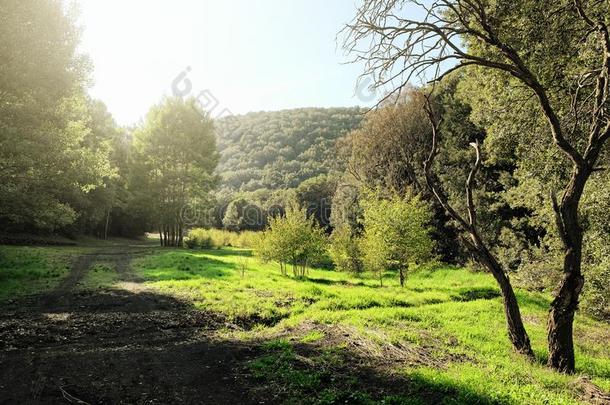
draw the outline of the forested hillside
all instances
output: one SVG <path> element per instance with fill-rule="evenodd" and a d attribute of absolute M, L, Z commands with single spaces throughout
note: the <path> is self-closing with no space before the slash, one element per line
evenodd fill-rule
<path fill-rule="evenodd" d="M 335 146 L 337 140 L 360 125 L 364 110 L 357 107 L 352 108 L 309 108 L 268 112 L 257 112 L 239 116 L 226 117 L 216 122 L 218 148 L 221 154 L 221 159 L 217 170 L 221 177 L 221 187 L 230 191 L 254 191 L 260 189 L 269 189 L 294 188 L 304 181 L 319 175 L 342 170 Z"/>

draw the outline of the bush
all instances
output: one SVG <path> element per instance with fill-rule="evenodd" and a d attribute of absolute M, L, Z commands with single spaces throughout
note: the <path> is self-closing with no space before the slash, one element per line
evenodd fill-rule
<path fill-rule="evenodd" d="M 585 270 L 585 276 L 586 282 L 584 286 L 582 298 L 582 306 L 583 310 L 598 318 L 610 320 L 610 271 L 608 271 L 608 262 L 589 268 Z"/>
<path fill-rule="evenodd" d="M 403 197 L 396 195 L 386 198 L 378 193 L 368 192 L 362 200 L 364 233 L 362 241 L 362 249 L 365 263 L 370 270 L 378 274 L 381 284 L 383 273 L 386 269 L 399 269 L 400 285 L 403 286 L 410 263 L 421 263 L 433 259 L 434 242 L 430 237 L 431 230 L 430 226 L 431 214 L 429 207 L 418 197 L 407 196 Z"/>
<path fill-rule="evenodd" d="M 288 263 L 292 266 L 294 277 L 305 277 L 307 266 L 318 264 L 324 259 L 328 242 L 323 230 L 316 224 L 314 219 L 307 216 L 306 210 L 292 207 L 287 209 L 285 217 L 270 218 L 268 229 L 261 236 L 257 243 L 256 254 L 264 261 L 274 261 L 279 262 L 282 274 L 286 275 Z"/>
<path fill-rule="evenodd" d="M 214 247 L 212 239 L 209 235 L 207 230 L 201 228 L 197 228 L 190 231 L 184 241 L 185 246 L 190 249 L 210 249 Z"/>
<path fill-rule="evenodd" d="M 330 241 L 329 254 L 337 270 L 346 272 L 357 273 L 361 272 L 363 269 L 362 256 L 359 244 L 360 243 L 359 239 L 355 236 L 347 225 L 341 225 L 333 231 Z"/>

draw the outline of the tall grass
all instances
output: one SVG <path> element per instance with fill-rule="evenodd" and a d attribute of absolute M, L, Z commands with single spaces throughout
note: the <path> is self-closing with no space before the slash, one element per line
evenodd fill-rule
<path fill-rule="evenodd" d="M 260 237 L 260 233 L 251 231 L 233 232 L 220 229 L 210 229 L 196 228 L 189 231 L 185 240 L 186 247 L 193 249 L 206 249 L 227 247 L 248 248 L 254 248 L 257 242 Z"/>

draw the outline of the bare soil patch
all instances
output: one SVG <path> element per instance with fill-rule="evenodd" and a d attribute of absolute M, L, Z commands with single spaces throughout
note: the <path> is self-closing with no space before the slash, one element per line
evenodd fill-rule
<path fill-rule="evenodd" d="M 100 251 L 75 258 L 70 273 L 56 289 L 44 295 L 33 296 L 2 303 L 0 309 L 0 404 L 36 404 L 87 403 L 91 404 L 248 403 L 248 388 L 238 366 L 253 355 L 253 350 L 236 342 L 222 341 L 214 338 L 214 331 L 225 324 L 220 316 L 195 310 L 188 304 L 146 289 L 137 276 L 130 271 L 129 262 L 135 255 L 146 254 L 145 251 L 122 248 L 108 251 Z M 89 269 L 98 260 L 113 261 L 126 288 L 83 291 L 77 288 Z"/>

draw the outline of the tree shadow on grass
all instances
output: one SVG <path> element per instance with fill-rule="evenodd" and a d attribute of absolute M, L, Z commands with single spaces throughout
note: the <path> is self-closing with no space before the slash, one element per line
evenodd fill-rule
<path fill-rule="evenodd" d="M 228 341 L 219 341 L 205 337 L 204 331 L 220 327 L 213 316 L 209 321 L 205 314 L 154 311 L 140 313 L 86 314 L 72 314 L 70 319 L 57 318 L 47 321 L 46 325 L 34 324 L 24 319 L 21 326 L 34 326 L 35 335 L 28 340 L 21 338 L 19 346 L 8 347 L 3 344 L 0 353 L 2 364 L 0 371 L 0 403 L 50 404 L 63 403 L 115 404 L 122 403 L 207 403 L 221 404 L 253 403 L 247 400 L 249 387 L 239 376 L 240 365 L 248 359 L 252 351 L 248 346 Z"/>
<path fill-rule="evenodd" d="M 117 289 L 105 289 L 67 292 L 61 296 L 35 296 L 23 297 L 0 306 L 0 403 L 17 403 L 40 404 L 69 402 L 99 404 L 124 403 L 243 403 L 248 388 L 237 379 L 238 363 L 248 357 L 249 347 L 231 342 L 216 342 L 205 335 L 225 326 L 225 320 L 221 315 L 195 310 L 190 302 L 142 289 L 134 283 L 133 290 Z"/>
<path fill-rule="evenodd" d="M 303 343 L 303 338 L 288 340 L 284 339 L 266 342 L 260 346 L 258 357 L 248 363 L 248 369 L 255 383 L 252 393 L 255 398 L 273 398 L 273 403 L 298 403 L 309 404 L 332 403 L 367 404 L 436 404 L 440 403 L 481 404 L 495 404 L 500 402 L 486 395 L 458 382 L 419 372 L 417 366 L 432 365 L 436 361 L 415 350 L 407 349 L 408 354 L 393 352 L 394 358 L 389 352 L 377 357 L 368 355 L 366 351 L 368 343 L 354 339 L 339 328 L 339 333 L 328 334 L 332 327 L 327 325 L 321 339 L 311 343 Z M 410 372 L 397 372 L 401 367 L 410 366 Z"/>
<path fill-rule="evenodd" d="M 302 281 L 309 282 L 316 284 L 337 286 L 358 287 L 370 287 L 362 281 L 353 282 L 346 280 L 336 280 L 321 278 L 304 277 Z"/>
<path fill-rule="evenodd" d="M 98 291 L 72 292 L 46 309 L 36 306 L 36 300 L 15 302 L 12 307 L 0 307 L 0 387 L 0 403 L 28 403 L 33 404 L 64 403 L 66 396 L 93 404 L 128 403 L 212 403 L 216 404 L 283 403 L 411 403 L 464 403 L 495 404 L 497 400 L 441 374 L 419 371 L 442 366 L 444 361 L 471 361 L 467 359 L 439 358 L 436 352 L 400 346 L 378 357 L 370 357 L 364 349 L 368 343 L 355 337 L 350 331 L 333 325 L 325 326 L 322 340 L 306 342 L 301 336 L 288 343 L 273 340 L 237 341 L 217 336 L 214 332 L 227 326 L 226 320 L 221 315 L 194 310 L 190 303 L 150 291 L 102 289 Z M 395 371 L 408 365 L 410 371 L 401 373 Z"/>
<path fill-rule="evenodd" d="M 483 287 L 476 287 L 474 288 L 464 288 L 460 290 L 457 294 L 452 296 L 452 301 L 465 302 L 483 299 L 484 300 L 494 299 L 501 296 L 500 292 L 496 288 Z"/>
<path fill-rule="evenodd" d="M 34 355 L 31 351 L 13 350 L 3 355 L 3 369 L 0 373 L 2 385 L 7 388 L 0 393 L 2 403 L 27 403 L 34 404 L 63 403 L 65 396 L 92 404 L 133 403 L 163 403 L 170 404 L 189 403 L 232 404 L 291 403 L 308 404 L 331 403 L 368 404 L 374 403 L 397 404 L 467 403 L 494 404 L 492 399 L 454 382 L 428 378 L 425 374 L 413 373 L 404 377 L 393 375 L 351 352 L 331 352 L 303 344 L 293 352 L 299 356 L 269 347 L 268 342 L 240 342 L 199 337 L 194 334 L 169 334 L 162 332 L 143 335 L 121 336 L 118 340 L 93 341 L 77 344 L 68 341 L 57 347 L 46 347 Z"/>
<path fill-rule="evenodd" d="M 532 307 L 539 310 L 548 310 L 550 307 L 551 299 L 542 295 L 541 293 L 527 292 L 522 291 L 517 289 L 515 293 L 519 302 L 521 306 L 526 307 Z"/>

